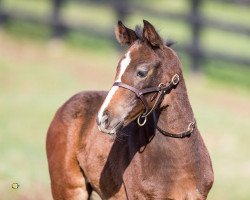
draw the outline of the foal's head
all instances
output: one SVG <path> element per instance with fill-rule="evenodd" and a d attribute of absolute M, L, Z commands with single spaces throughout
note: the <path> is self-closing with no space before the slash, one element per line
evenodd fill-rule
<path fill-rule="evenodd" d="M 129 47 L 125 54 L 118 63 L 115 81 L 118 82 L 122 82 L 139 90 L 145 88 L 157 86 L 161 83 L 167 83 L 175 73 L 180 73 L 179 60 L 175 53 L 165 44 L 153 26 L 148 22 L 144 20 L 144 26 L 142 30 L 139 27 L 136 32 L 126 27 L 119 21 L 115 31 L 118 42 L 124 45 L 128 45 Z M 141 100 L 137 97 L 135 93 L 122 87 L 113 86 L 109 92 L 98 113 L 97 122 L 99 129 L 103 132 L 114 134 L 122 127 L 134 120 L 144 112 L 144 106 Z M 153 106 L 154 102 L 152 98 L 155 94 L 147 94 L 145 96 L 150 108 Z M 164 105 L 164 99 L 162 103 Z"/>

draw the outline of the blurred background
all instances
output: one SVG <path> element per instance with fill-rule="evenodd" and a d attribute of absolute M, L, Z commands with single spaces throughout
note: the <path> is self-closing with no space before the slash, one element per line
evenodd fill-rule
<path fill-rule="evenodd" d="M 123 20 L 124 24 L 132 28 L 141 23 L 143 19 L 150 21 L 159 31 L 162 37 L 176 41 L 174 47 L 182 61 L 190 99 L 193 107 L 198 125 L 212 158 L 215 175 L 215 183 L 207 199 L 216 200 L 245 200 L 250 199 L 250 47 L 250 0 L 160 0 L 156 1 L 122 0 L 89 0 L 0 0 L 0 193 L 3 200 L 19 200 L 23 199 L 32 200 L 51 200 L 50 184 L 45 149 L 46 131 L 58 107 L 74 94 L 83 90 L 109 90 L 113 82 L 117 63 L 125 50 L 115 42 L 114 29 L 118 19 Z M 17 189 L 11 188 L 11 183 L 17 183 L 21 186 Z"/>

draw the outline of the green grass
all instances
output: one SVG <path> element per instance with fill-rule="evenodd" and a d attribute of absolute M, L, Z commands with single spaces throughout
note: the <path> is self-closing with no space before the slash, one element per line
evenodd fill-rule
<path fill-rule="evenodd" d="M 0 68 L 1 74 L 5 76 L 1 80 L 2 83 L 0 89 L 2 94 L 0 98 L 1 106 L 0 122 L 1 132 L 1 167 L 0 174 L 1 180 L 0 187 L 1 194 L 5 193 L 7 197 L 3 199 L 8 199 L 11 192 L 11 182 L 18 182 L 21 186 L 21 190 L 26 189 L 25 194 L 34 187 L 35 188 L 40 185 L 48 185 L 48 174 L 44 172 L 47 168 L 45 153 L 45 139 L 47 126 L 43 126 L 49 123 L 57 106 L 64 101 L 64 97 L 67 92 L 67 88 L 71 88 L 76 82 L 68 77 L 66 72 L 57 70 L 51 66 L 23 64 L 13 64 L 8 60 L 1 57 Z M 65 90 L 55 90 L 59 85 L 63 86 Z M 2 188 L 5 192 L 1 191 Z"/>
<path fill-rule="evenodd" d="M 233 89 L 237 88 L 241 88 L 243 90 L 249 90 L 250 88 L 250 81 L 249 77 L 250 73 L 250 69 L 245 67 L 246 68 L 241 68 L 233 64 L 228 63 L 224 62 L 215 61 L 211 61 L 206 64 L 204 71 L 209 80 L 218 84 L 225 85 L 232 88 Z"/>
<path fill-rule="evenodd" d="M 202 39 L 201 44 L 205 49 L 212 50 L 217 52 L 226 53 L 242 57 L 250 58 L 250 50 L 249 46 L 250 42 L 250 37 L 245 35 L 241 35 L 239 34 L 222 31 L 217 30 L 209 28 L 204 28 L 202 34 Z"/>
<path fill-rule="evenodd" d="M 50 122 L 57 108 L 72 95 L 82 90 L 107 87 L 111 84 L 112 78 L 109 85 L 107 78 L 103 78 L 100 73 L 110 70 L 107 74 L 110 79 L 111 73 L 111 67 L 115 68 L 116 54 L 112 53 L 113 62 L 107 61 L 110 57 L 106 58 L 104 54 L 95 56 L 92 52 L 80 52 L 74 49 L 72 53 L 70 48 L 67 47 L 62 51 L 58 43 L 52 43 L 47 46 L 35 42 L 34 46 L 30 46 L 31 40 L 27 43 L 26 41 L 18 39 L 12 39 L 1 33 L 0 38 L 4 37 L 4 41 L 1 46 L 0 51 L 0 76 L 1 82 L 0 89 L 1 93 L 0 98 L 0 126 L 1 130 L 0 143 L 1 164 L 0 169 L 0 188 L 1 198 L 6 199 L 17 199 L 21 196 L 26 195 L 35 197 L 39 193 L 40 187 L 45 191 L 41 198 L 46 199 L 50 198 L 48 172 L 45 151 L 45 144 L 46 132 Z M 11 188 L 11 182 L 18 182 L 21 186 L 19 190 L 14 194 Z M 99 77 L 100 82 L 93 83 L 94 77 Z M 94 76 L 96 71 L 97 76 Z M 111 52 L 107 52 L 107 55 Z"/>
<path fill-rule="evenodd" d="M 196 114 L 200 119 L 199 123 L 200 129 L 205 135 L 204 136 L 212 157 L 215 175 L 215 183 L 210 195 L 210 199 L 249 199 L 250 195 L 247 182 L 249 181 L 249 159 L 248 154 L 249 136 L 248 127 L 250 126 L 249 121 L 249 109 L 247 106 L 249 99 L 249 93 L 247 94 L 224 87 L 218 87 L 218 84 L 209 81 L 204 89 L 202 86 L 200 86 L 199 97 L 195 97 L 197 87 L 190 90 L 192 103 Z"/>
<path fill-rule="evenodd" d="M 49 28 L 42 25 L 33 25 L 29 23 L 25 22 L 15 21 L 11 21 L 9 22 L 3 26 L 5 31 L 9 34 L 17 38 L 24 39 L 30 38 L 28 39 L 33 40 L 44 42 L 47 41 L 51 38 L 51 31 Z"/>

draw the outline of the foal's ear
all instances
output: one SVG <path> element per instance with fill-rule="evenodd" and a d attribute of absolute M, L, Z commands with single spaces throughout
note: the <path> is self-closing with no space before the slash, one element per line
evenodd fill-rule
<path fill-rule="evenodd" d="M 155 29 L 154 26 L 147 21 L 145 20 L 143 20 L 144 25 L 143 32 L 143 37 L 154 47 L 158 47 L 162 49 L 164 45 L 164 44 L 161 38 Z"/>
<path fill-rule="evenodd" d="M 128 44 L 126 45 L 130 45 L 139 38 L 137 36 L 135 32 L 135 31 L 132 30 L 124 26 L 122 22 L 120 21 L 118 21 L 118 23 L 116 27 L 115 32 L 116 38 L 119 43 L 123 45 Z"/>

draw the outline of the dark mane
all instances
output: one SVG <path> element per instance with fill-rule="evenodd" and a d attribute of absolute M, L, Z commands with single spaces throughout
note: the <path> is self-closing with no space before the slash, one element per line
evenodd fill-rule
<path fill-rule="evenodd" d="M 143 29 L 141 25 L 136 25 L 135 30 L 135 32 L 137 36 L 140 40 L 143 40 Z M 166 40 L 163 39 L 166 46 L 170 47 L 176 43 L 176 42 L 170 39 L 166 39 Z"/>

